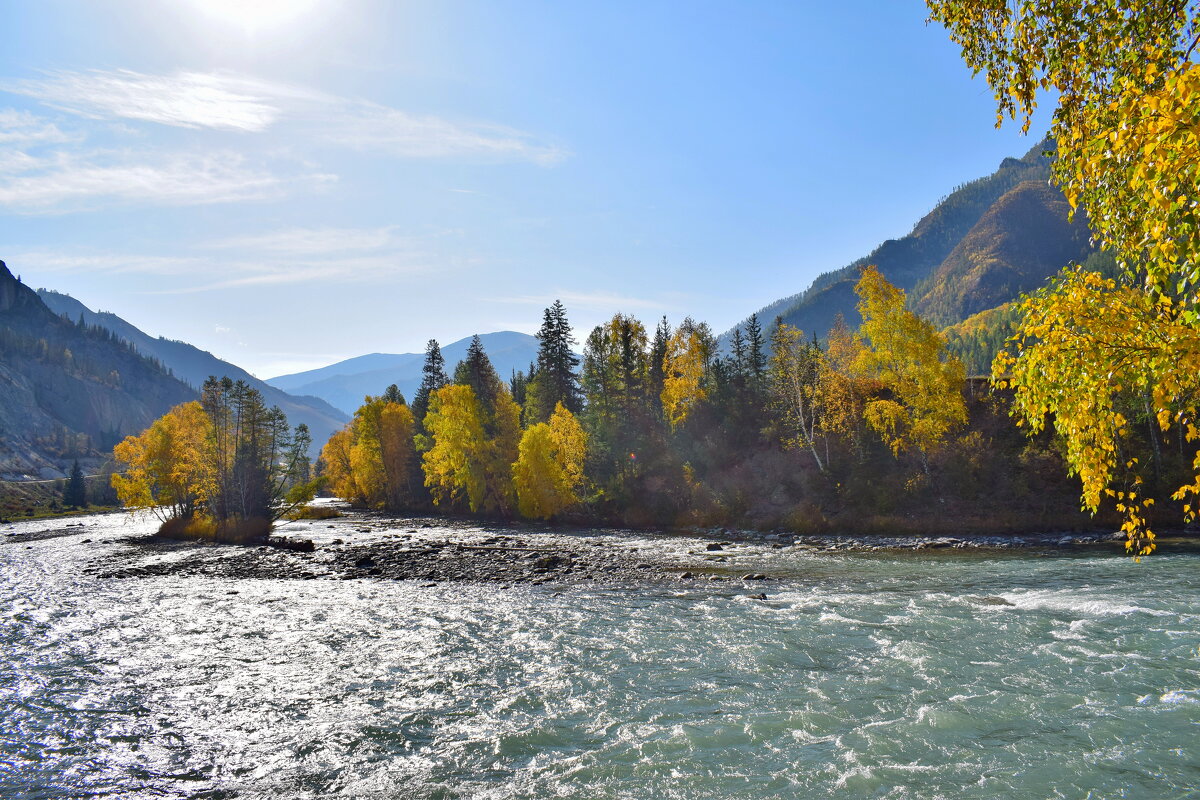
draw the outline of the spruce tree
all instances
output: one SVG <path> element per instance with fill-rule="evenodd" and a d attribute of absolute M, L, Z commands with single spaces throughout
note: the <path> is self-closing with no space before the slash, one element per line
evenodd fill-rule
<path fill-rule="evenodd" d="M 655 411 L 657 416 L 662 417 L 661 395 L 665 384 L 664 363 L 673 331 L 664 315 L 657 325 L 650 349 L 650 359 L 648 367 L 648 385 L 647 390 L 652 407 Z"/>
<path fill-rule="evenodd" d="M 438 343 L 435 339 L 430 339 L 427 344 L 425 359 L 422 371 L 423 377 L 412 404 L 412 410 L 416 424 L 421 425 L 428 410 L 429 399 L 431 394 L 449 383 L 449 379 L 445 370 L 445 362 Z"/>
<path fill-rule="evenodd" d="M 746 370 L 754 389 L 758 390 L 763 387 L 767 372 L 767 357 L 765 343 L 761 328 L 756 314 L 752 314 L 746 325 Z"/>
<path fill-rule="evenodd" d="M 526 424 L 532 424 L 547 421 L 559 402 L 575 415 L 582 409 L 582 396 L 577 369 L 581 360 L 571 349 L 575 343 L 563 304 L 557 299 L 553 305 L 545 310 L 542 327 L 536 335 L 539 345 L 535 372 L 530 378 L 527 391 Z"/>
<path fill-rule="evenodd" d="M 493 414 L 498 400 L 502 393 L 506 394 L 504 385 L 495 370 L 483 347 L 480 336 L 474 335 L 470 344 L 466 356 L 455 368 L 454 384 L 471 386 L 487 417 Z"/>
<path fill-rule="evenodd" d="M 63 493 L 63 504 L 68 507 L 83 508 L 87 506 L 86 491 L 86 486 L 83 473 L 78 461 L 76 459 L 71 470 L 70 476 Z"/>
<path fill-rule="evenodd" d="M 391 384 L 387 388 L 381 398 L 386 402 L 401 405 L 406 405 L 406 400 L 396 384 Z"/>

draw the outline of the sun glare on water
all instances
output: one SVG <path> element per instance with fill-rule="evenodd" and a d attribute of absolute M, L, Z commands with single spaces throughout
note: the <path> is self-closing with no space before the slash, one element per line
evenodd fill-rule
<path fill-rule="evenodd" d="M 239 28 L 249 34 L 264 32 L 295 22 L 307 16 L 322 0 L 192 0 L 193 6 L 203 14 L 232 27 Z"/>

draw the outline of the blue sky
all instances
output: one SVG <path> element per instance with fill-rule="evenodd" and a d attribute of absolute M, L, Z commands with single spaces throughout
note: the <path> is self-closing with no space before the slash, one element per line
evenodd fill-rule
<path fill-rule="evenodd" d="M 1005 155 L 1022 155 L 1048 126 L 1040 116 L 1028 138 L 1013 124 L 996 131 L 991 92 L 962 66 L 957 50 L 916 1 L 757 3 L 372 2 L 368 0 L 107 0 L 103 3 L 30 0 L 0 7 L 0 257 L 29 284 L 67 291 L 94 309 L 113 311 L 152 334 L 187 340 L 266 378 L 364 353 L 419 351 L 430 336 L 446 342 L 493 329 L 536 330 L 544 307 L 560 297 L 580 335 L 619 310 L 650 321 L 692 315 L 723 331 L 754 310 L 902 234 L 955 185 L 991 172 Z"/>

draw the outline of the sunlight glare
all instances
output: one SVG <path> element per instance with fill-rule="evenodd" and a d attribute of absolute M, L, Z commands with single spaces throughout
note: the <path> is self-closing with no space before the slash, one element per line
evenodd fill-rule
<path fill-rule="evenodd" d="M 240 28 L 248 35 L 285 26 L 306 16 L 319 4 L 322 0 L 193 0 L 193 4 L 198 11 L 227 25 Z"/>

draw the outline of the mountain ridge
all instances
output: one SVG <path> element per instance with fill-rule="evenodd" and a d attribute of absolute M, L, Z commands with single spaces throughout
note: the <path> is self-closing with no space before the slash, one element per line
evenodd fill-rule
<path fill-rule="evenodd" d="M 316 396 L 347 413 L 353 413 L 367 395 L 380 395 L 390 384 L 396 384 L 407 399 L 412 399 L 421 381 L 425 353 L 409 353 L 397 354 L 373 353 L 348 359 L 315 369 L 268 379 L 269 384 L 288 391 L 299 391 Z M 513 370 L 527 371 L 530 364 L 536 360 L 538 341 L 534 336 L 513 331 L 498 331 L 479 335 L 490 360 L 501 378 L 507 378 Z M 464 357 L 472 336 L 467 336 L 441 348 L 448 373 L 452 374 L 456 363 Z"/>
<path fill-rule="evenodd" d="M 1016 237 L 1022 234 L 1020 226 L 1000 224 L 995 218 L 1007 195 L 1024 186 L 1017 195 L 1032 195 L 1029 185 L 1040 185 L 1046 194 L 1038 194 L 1043 213 L 1037 222 L 1046 229 L 1056 228 L 1055 240 L 1077 239 L 1080 229 L 1086 234 L 1086 221 L 1067 222 L 1068 205 L 1059 191 L 1049 185 L 1053 140 L 1046 139 L 1031 148 L 1022 158 L 1004 158 L 994 173 L 957 186 L 914 224 L 912 230 L 902 238 L 885 240 L 868 254 L 843 267 L 818 275 L 804 291 L 774 301 L 757 312 L 760 324 L 768 328 L 777 317 L 809 334 L 824 335 L 840 314 L 853 329 L 861 322 L 853 288 L 862 267 L 873 263 L 889 281 L 908 292 L 913 307 L 935 308 L 944 299 L 948 307 L 940 310 L 942 324 L 951 324 L 983 309 L 978 307 L 978 298 L 967 298 L 964 293 L 941 288 L 931 279 L 953 255 L 958 262 L 943 275 L 946 281 L 967 275 L 971 252 L 954 253 L 975 231 L 980 241 L 985 237 L 977 228 L 981 223 L 1008 237 L 1008 247 L 997 252 L 1012 253 Z M 1005 292 L 994 292 L 988 297 L 997 305 L 1015 298 L 1016 293 L 1034 288 L 1072 259 L 1053 264 L 1058 255 L 1050 253 L 1044 259 L 1028 258 L 1014 271 L 1013 296 L 1002 296 Z M 1075 249 L 1059 248 L 1083 259 L 1091 252 L 1090 244 Z M 724 345 L 735 329 L 744 329 L 747 319 L 720 336 Z M 999 258 L 993 262 L 998 269 L 1012 267 Z M 974 276 L 978 285 L 989 284 L 978 275 Z M 1014 201 L 1011 206 L 1028 208 Z"/>
<path fill-rule="evenodd" d="M 53 290 L 38 289 L 38 297 L 52 312 L 70 319 L 82 318 L 85 323 L 106 329 L 131 345 L 139 352 L 156 360 L 171 370 L 174 376 L 197 391 L 209 376 L 227 376 L 235 380 L 243 380 L 261 392 L 268 406 L 278 406 L 283 410 L 292 426 L 303 423 L 308 426 L 313 439 L 313 452 L 317 452 L 330 435 L 341 428 L 350 419 L 344 413 L 317 397 L 290 394 L 254 376 L 242 368 L 188 343 L 163 337 L 152 337 L 114 313 L 94 311 L 72 295 Z"/>
<path fill-rule="evenodd" d="M 196 391 L 166 371 L 159 361 L 142 354 L 107 330 L 66 320 L 49 309 L 33 289 L 22 284 L 0 260 L 0 476 L 7 479 L 54 478 L 63 476 L 68 461 L 77 458 L 101 462 L 114 444 L 128 434 L 138 433 L 174 405 L 196 399 Z"/>

